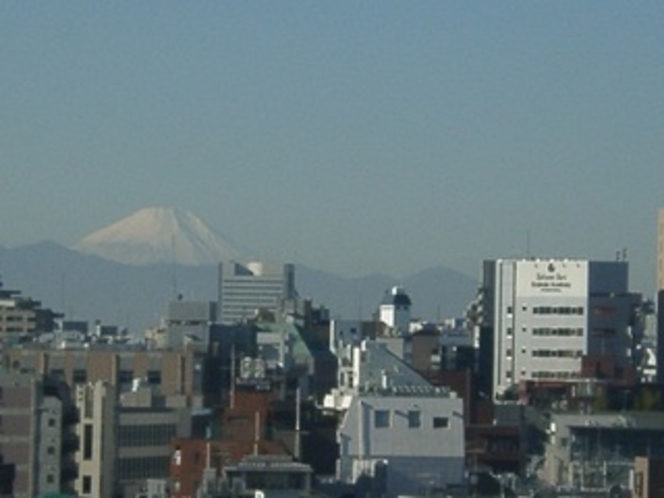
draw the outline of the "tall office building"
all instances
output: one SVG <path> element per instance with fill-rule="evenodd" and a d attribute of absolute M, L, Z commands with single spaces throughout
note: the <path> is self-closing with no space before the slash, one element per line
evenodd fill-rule
<path fill-rule="evenodd" d="M 641 296 L 628 292 L 628 263 L 623 261 L 609 262 L 594 262 L 582 260 L 493 260 L 484 262 L 482 310 L 483 322 L 480 332 L 480 370 L 484 375 L 484 389 L 491 392 L 495 400 L 504 398 L 524 381 L 574 381 L 580 377 L 583 356 L 602 357 L 611 356 L 617 367 L 634 367 L 634 351 L 642 332 L 634 323 L 634 314 L 641 302 Z"/>
<path fill-rule="evenodd" d="M 657 255 L 657 290 L 664 290 L 664 207 L 658 211 L 658 222 Z"/>
<path fill-rule="evenodd" d="M 260 311 L 267 311 L 278 317 L 281 313 L 285 302 L 298 298 L 295 288 L 294 265 L 290 264 L 279 265 L 260 262 L 252 262 L 245 265 L 235 262 L 219 264 L 218 322 L 226 324 L 240 323 L 252 318 Z"/>
<path fill-rule="evenodd" d="M 655 297 L 657 314 L 656 325 L 657 329 L 656 333 L 657 341 L 656 359 L 657 371 L 657 383 L 664 383 L 664 207 L 658 211 L 658 227 L 657 250 L 657 288 Z"/>

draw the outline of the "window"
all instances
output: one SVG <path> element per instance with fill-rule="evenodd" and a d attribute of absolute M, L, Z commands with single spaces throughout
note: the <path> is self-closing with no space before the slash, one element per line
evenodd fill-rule
<path fill-rule="evenodd" d="M 419 428 L 421 425 L 421 412 L 417 410 L 412 410 L 408 411 L 408 427 L 411 428 Z"/>
<path fill-rule="evenodd" d="M 91 476 L 87 475 L 84 475 L 82 481 L 82 492 L 85 494 L 91 494 L 92 492 L 92 481 Z"/>
<path fill-rule="evenodd" d="M 52 369 L 50 372 L 50 374 L 54 377 L 58 379 L 65 379 L 65 373 L 64 369 Z"/>
<path fill-rule="evenodd" d="M 84 424 L 83 443 L 83 460 L 91 460 L 93 451 L 93 429 L 92 424 Z"/>
<path fill-rule="evenodd" d="M 74 369 L 73 372 L 73 382 L 76 384 L 83 384 L 87 382 L 87 371 L 84 369 Z"/>
<path fill-rule="evenodd" d="M 132 382 L 134 377 L 133 372 L 132 370 L 120 370 L 118 373 L 118 383 L 121 384 L 130 383 Z"/>
<path fill-rule="evenodd" d="M 388 428 L 390 425 L 390 414 L 389 410 L 376 410 L 374 413 L 374 424 L 375 428 Z"/>
<path fill-rule="evenodd" d="M 435 429 L 448 428 L 449 426 L 449 418 L 447 417 L 439 416 L 433 418 L 433 428 Z"/>
<path fill-rule="evenodd" d="M 160 385 L 162 381 L 161 371 L 157 370 L 149 370 L 147 373 L 147 380 L 149 384 L 158 385 Z"/>

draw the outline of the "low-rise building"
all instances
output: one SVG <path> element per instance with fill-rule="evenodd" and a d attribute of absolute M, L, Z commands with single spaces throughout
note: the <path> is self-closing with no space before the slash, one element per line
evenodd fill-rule
<path fill-rule="evenodd" d="M 420 492 L 424 490 L 431 492 L 463 486 L 465 457 L 464 438 L 464 402 L 447 388 L 433 386 L 411 368 L 396 357 L 385 345 L 366 340 L 358 346 L 347 346 L 339 355 L 339 385 L 324 400 L 325 408 L 337 413 L 340 421 L 337 431 L 339 458 L 337 465 L 337 478 L 340 482 L 354 486 L 358 493 L 392 497 Z"/>
<path fill-rule="evenodd" d="M 97 382 L 77 387 L 76 398 L 81 418 L 78 428 L 78 434 L 81 441 L 81 450 L 77 455 L 79 473 L 76 483 L 76 491 L 80 497 L 113 496 L 134 496 L 149 479 L 166 479 L 169 475 L 171 452 L 171 441 L 176 438 L 185 438 L 191 436 L 191 411 L 186 408 L 168 408 L 166 400 L 154 394 L 151 388 L 136 383 L 134 391 L 121 395 L 116 403 L 115 387 L 108 383 Z"/>
<path fill-rule="evenodd" d="M 157 389 L 164 396 L 171 397 L 179 395 L 185 398 L 187 403 L 193 406 L 200 404 L 203 391 L 204 367 L 204 353 L 189 349 L 151 350 L 141 346 L 115 345 L 91 345 L 87 347 L 80 346 L 75 348 L 55 349 L 39 344 L 25 344 L 5 352 L 3 359 L 5 368 L 14 371 L 29 371 L 63 378 L 72 390 L 78 385 L 101 381 L 116 386 L 118 392 L 130 390 L 135 379 L 143 379 Z"/>
<path fill-rule="evenodd" d="M 546 445 L 543 478 L 551 485 L 567 487 L 573 489 L 596 490 L 607 490 L 613 486 L 619 486 L 628 490 L 634 466 L 634 461 L 637 456 L 649 456 L 653 458 L 664 458 L 664 417 L 659 412 L 590 413 L 554 414 L 548 431 L 549 439 Z"/>
<path fill-rule="evenodd" d="M 54 379 L 30 373 L 0 372 L 0 454 L 5 466 L 10 465 L 13 471 L 12 496 L 16 498 L 29 498 L 43 494 L 71 492 L 75 471 L 72 454 L 77 448 L 77 442 L 73 433 L 73 425 L 76 419 L 66 385 Z"/>

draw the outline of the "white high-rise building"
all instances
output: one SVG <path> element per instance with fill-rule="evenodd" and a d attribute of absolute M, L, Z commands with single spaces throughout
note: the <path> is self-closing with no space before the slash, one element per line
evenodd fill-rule
<path fill-rule="evenodd" d="M 640 338 L 641 331 L 632 326 L 634 313 L 642 296 L 628 292 L 628 264 L 623 261 L 610 262 L 552 259 L 548 260 L 493 260 L 484 262 L 482 310 L 483 322 L 480 332 L 480 370 L 485 376 L 484 389 L 490 389 L 494 399 L 502 399 L 510 389 L 514 389 L 523 381 L 572 381 L 580 377 L 583 356 L 611 356 L 617 367 L 634 367 L 633 351 Z"/>
<path fill-rule="evenodd" d="M 239 323 L 252 318 L 260 311 L 267 311 L 278 317 L 283 309 L 286 301 L 297 299 L 297 294 L 295 288 L 294 265 L 290 264 L 279 265 L 260 262 L 252 262 L 245 265 L 235 262 L 219 264 L 218 322 L 226 324 Z"/>
<path fill-rule="evenodd" d="M 657 256 L 657 290 L 664 290 L 664 207 L 658 211 L 658 223 Z"/>

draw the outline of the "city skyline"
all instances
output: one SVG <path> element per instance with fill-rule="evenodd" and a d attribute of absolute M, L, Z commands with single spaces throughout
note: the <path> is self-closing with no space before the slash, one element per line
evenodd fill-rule
<path fill-rule="evenodd" d="M 611 260 L 626 247 L 631 289 L 649 294 L 655 289 L 657 212 L 664 203 L 660 192 L 663 118 L 657 110 L 664 94 L 662 7 L 657 1 L 629 5 L 619 2 L 518 4 L 514 2 L 453 4 L 425 1 L 412 6 L 393 2 L 356 4 L 254 3 L 231 2 L 186 5 L 166 1 L 160 5 L 22 4 L 0 5 L 0 52 L 3 62 L 1 145 L 3 153 L 0 245 L 13 247 L 49 239 L 70 247 L 86 235 L 145 206 L 168 206 L 191 211 L 222 233 L 257 251 L 263 258 L 299 263 L 349 276 L 379 272 L 399 277 L 441 264 L 477 278 L 483 259 L 529 256 Z"/>

